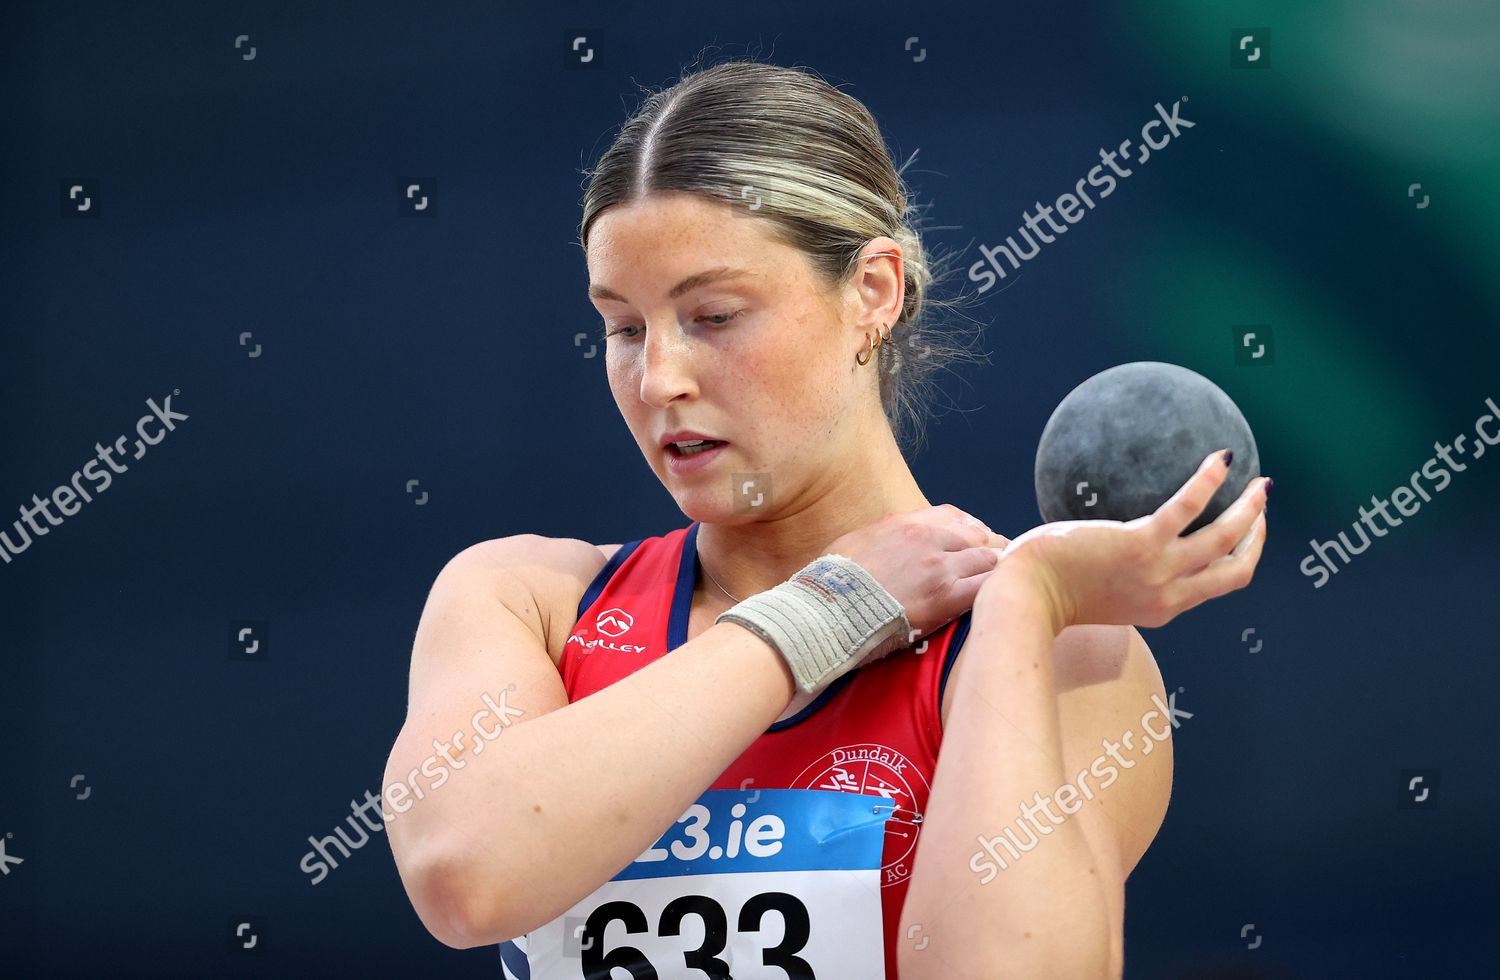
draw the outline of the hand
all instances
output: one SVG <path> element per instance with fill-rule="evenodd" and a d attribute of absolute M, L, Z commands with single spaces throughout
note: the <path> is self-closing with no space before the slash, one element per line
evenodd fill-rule
<path fill-rule="evenodd" d="M 910 642 L 935 630 L 969 610 L 982 584 L 999 563 L 1001 551 L 1011 542 L 990 530 L 983 522 L 949 503 L 910 511 L 892 513 L 836 539 L 825 552 L 843 555 L 861 566 L 902 604 L 913 633 Z"/>
<path fill-rule="evenodd" d="M 1266 537 L 1265 505 L 1267 477 L 1250 482 L 1240 497 L 1211 523 L 1184 537 L 1178 536 L 1202 512 L 1228 473 L 1218 451 L 1205 459 L 1195 474 L 1155 513 L 1126 522 L 1098 520 L 1052 522 L 1029 530 L 1014 539 L 1001 555 L 1001 569 L 1016 561 L 1018 573 L 1028 577 L 1051 605 L 1054 625 L 1107 624 L 1159 627 L 1201 602 L 1249 585 Z"/>

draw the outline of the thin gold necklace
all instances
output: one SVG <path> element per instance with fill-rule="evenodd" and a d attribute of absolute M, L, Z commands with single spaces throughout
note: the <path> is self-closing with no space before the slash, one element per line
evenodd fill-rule
<path fill-rule="evenodd" d="M 742 601 L 724 588 L 701 561 L 701 551 L 698 556 L 700 569 L 707 575 L 716 587 L 733 601 L 737 603 Z"/>

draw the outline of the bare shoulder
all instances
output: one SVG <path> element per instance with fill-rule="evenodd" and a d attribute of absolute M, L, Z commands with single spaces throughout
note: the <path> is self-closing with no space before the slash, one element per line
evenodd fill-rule
<path fill-rule="evenodd" d="M 1108 707 L 1112 715 L 1122 718 L 1144 700 L 1148 709 L 1151 694 L 1164 694 L 1163 679 L 1153 653 L 1134 626 L 1089 624 L 1069 626 L 1058 634 L 1053 646 L 1054 681 L 1061 705 L 1086 705 L 1095 709 Z M 954 662 L 941 707 L 941 721 L 946 726 L 954 694 L 962 682 L 960 678 L 968 644 L 964 645 Z"/>
<path fill-rule="evenodd" d="M 1164 682 L 1154 655 L 1135 626 L 1089 624 L 1068 626 L 1058 634 L 1053 643 L 1054 682 L 1060 710 L 1064 716 L 1085 717 L 1114 726 L 1153 707 L 1153 696 L 1165 697 Z M 942 704 L 942 722 L 946 723 L 954 692 L 961 683 L 960 674 L 968 643 L 955 660 Z"/>
<path fill-rule="evenodd" d="M 563 646 L 576 621 L 577 606 L 588 586 L 621 544 L 595 545 L 581 539 L 523 533 L 479 542 L 464 549 L 449 562 L 449 568 L 487 577 L 512 589 L 521 588 L 535 604 L 539 634 L 555 665 L 560 662 Z"/>

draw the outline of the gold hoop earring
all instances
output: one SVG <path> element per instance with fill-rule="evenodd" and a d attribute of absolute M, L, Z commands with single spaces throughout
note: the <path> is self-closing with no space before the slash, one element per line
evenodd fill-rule
<path fill-rule="evenodd" d="M 874 350 L 890 339 L 890 335 L 886 331 L 888 325 L 882 324 L 877 333 L 877 339 L 872 344 L 869 332 L 865 332 L 867 346 L 864 351 L 856 353 L 856 361 L 861 366 L 867 365 L 872 358 Z"/>

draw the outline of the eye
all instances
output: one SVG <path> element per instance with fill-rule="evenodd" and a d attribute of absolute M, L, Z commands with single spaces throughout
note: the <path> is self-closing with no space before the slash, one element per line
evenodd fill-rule
<path fill-rule="evenodd" d="M 731 313 L 721 313 L 704 315 L 695 318 L 695 322 L 709 321 L 713 326 L 725 326 L 731 321 L 745 314 L 745 310 L 738 310 Z M 642 331 L 645 327 L 630 325 L 620 327 L 613 332 L 609 331 L 609 324 L 605 323 L 599 335 L 600 339 L 605 339 L 614 335 L 624 335 L 627 339 L 635 337 L 637 333 L 626 333 L 626 331 Z"/>

